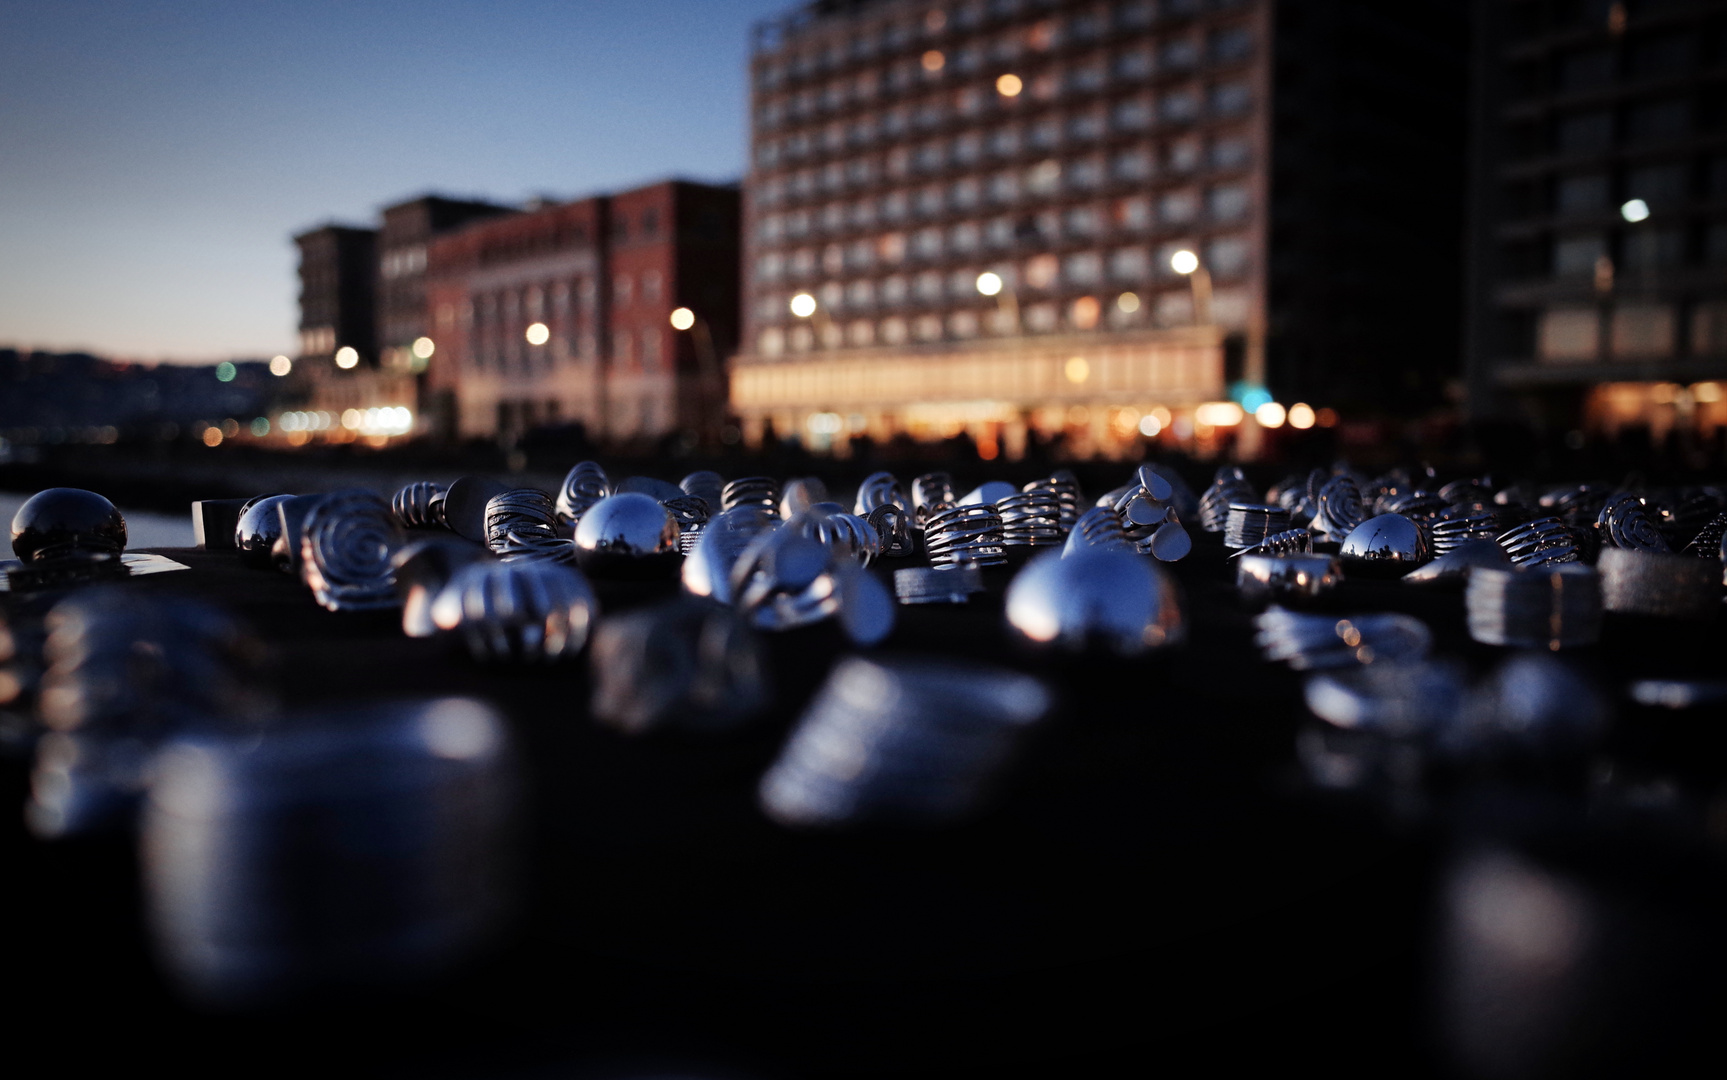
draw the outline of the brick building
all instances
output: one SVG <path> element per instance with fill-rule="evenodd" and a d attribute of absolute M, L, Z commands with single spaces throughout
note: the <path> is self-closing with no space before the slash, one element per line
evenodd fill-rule
<path fill-rule="evenodd" d="M 1727 4 L 1717 0 L 1628 3 L 1497 0 L 1477 3 L 1469 375 L 1472 408 L 1482 416 L 1516 417 L 1555 433 L 1581 429 L 1610 433 L 1627 426 L 1648 427 L 1659 440 L 1674 431 L 1711 431 L 1727 423 L 1722 382 L 1727 376 Z"/>
<path fill-rule="evenodd" d="M 425 286 L 427 246 L 431 239 L 477 220 L 513 213 L 515 209 L 482 201 L 460 200 L 429 194 L 386 207 L 382 212 L 377 244 L 377 322 L 381 364 L 387 368 L 425 370 L 427 358 L 414 356 L 412 344 L 429 333 Z"/>
<path fill-rule="evenodd" d="M 1465 52 L 1462 14 L 1439 1 L 1386 6 L 1347 0 L 825 0 L 758 27 L 751 66 L 752 148 L 745 221 L 745 330 L 731 397 L 752 441 L 768 429 L 842 447 L 844 435 L 939 437 L 967 430 L 985 453 L 1017 453 L 1031 434 L 1065 437 L 1078 452 L 1133 453 L 1147 436 L 1205 444 L 1213 421 L 1235 422 L 1238 410 L 1198 408 L 1234 392 L 1251 406 L 1264 386 L 1283 401 L 1412 409 L 1437 399 L 1443 378 L 1457 369 Z"/>
<path fill-rule="evenodd" d="M 609 440 L 656 439 L 675 432 L 712 432 L 723 414 L 724 384 L 718 360 L 737 345 L 738 192 L 733 188 L 670 181 L 610 196 L 594 197 L 471 225 L 428 242 L 426 295 L 435 349 L 428 372 L 429 398 L 452 436 L 513 438 L 535 427 L 580 422 L 594 438 Z M 673 328 L 671 312 L 689 307 L 698 321 L 686 333 Z"/>

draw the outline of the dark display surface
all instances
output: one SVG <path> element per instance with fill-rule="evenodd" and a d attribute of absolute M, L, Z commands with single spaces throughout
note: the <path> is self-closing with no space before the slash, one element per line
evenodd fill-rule
<path fill-rule="evenodd" d="M 1587 759 L 1340 794 L 1315 790 L 1296 757 L 1298 736 L 1316 725 L 1302 704 L 1300 675 L 1260 660 L 1218 536 L 1196 532 L 1193 555 L 1168 567 L 1183 587 L 1188 643 L 1145 659 L 1047 658 L 1012 645 L 1002 622 L 1002 591 L 1022 560 L 984 572 L 988 590 L 964 606 L 899 607 L 897 629 L 877 651 L 965 656 L 1040 674 L 1058 691 L 1057 711 L 1031 737 L 986 816 L 959 828 L 797 833 L 770 823 L 754 805 L 755 785 L 830 665 L 850 648 L 831 623 L 767 637 L 777 695 L 771 714 L 734 734 L 620 736 L 590 719 L 587 662 L 544 669 L 481 668 L 452 639 L 405 639 L 395 613 L 330 614 L 289 576 L 244 566 L 233 552 L 164 551 L 191 570 L 136 579 L 127 589 L 213 599 L 245 618 L 267 642 L 285 708 L 308 711 L 401 696 L 473 694 L 505 709 L 528 780 L 520 915 L 496 951 L 434 985 L 334 993 L 273 1011 L 229 1016 L 182 1006 L 152 966 L 140 920 L 135 856 L 129 836 L 38 842 L 22 829 L 28 760 L 6 760 L 8 916 L 20 1037 L 55 1046 L 66 1060 L 181 1064 L 200 1072 L 256 1065 L 434 1075 L 761 1075 L 964 1073 L 1185 1061 L 1325 1064 L 1408 1075 L 1476 1061 L 1448 1027 L 1439 931 L 1453 871 L 1479 851 L 1510 851 L 1600 897 L 1624 952 L 1595 962 L 1618 996 L 1584 989 L 1603 1061 L 1687 1045 L 1686 1017 L 1665 1002 L 1709 1003 L 1697 971 L 1722 955 L 1712 808 L 1724 761 L 1719 711 L 1657 712 L 1621 701 L 1630 678 L 1719 674 L 1720 626 L 1609 618 L 1601 645 L 1567 656 L 1618 705 L 1607 747 Z M 1322 603 L 1335 612 L 1400 611 L 1420 617 L 1434 633 L 1434 653 L 1462 657 L 1479 676 L 1506 654 L 1468 640 L 1460 590 L 1348 579 Z M 676 582 L 594 580 L 603 613 L 675 596 Z"/>

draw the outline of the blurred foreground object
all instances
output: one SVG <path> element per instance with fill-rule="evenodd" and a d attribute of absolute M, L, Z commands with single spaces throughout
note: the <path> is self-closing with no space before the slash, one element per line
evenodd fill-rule
<path fill-rule="evenodd" d="M 392 558 L 403 539 L 388 504 L 375 494 L 361 490 L 348 490 L 324 496 L 311 506 L 302 523 L 300 565 L 302 577 L 320 605 L 332 611 L 364 611 L 394 608 L 401 603 L 395 592 Z"/>
<path fill-rule="evenodd" d="M 467 699 L 440 699 L 309 719 L 259 739 L 184 738 L 164 749 L 149 793 L 140 840 L 148 922 L 158 955 L 184 992 L 205 1005 L 229 1009 L 344 985 L 402 982 L 424 978 L 464 958 L 484 943 L 508 909 L 515 783 L 506 727 L 489 706 Z"/>
<path fill-rule="evenodd" d="M 1023 732 L 1047 713 L 1053 700 L 1041 681 L 1001 669 L 935 660 L 869 660 L 854 657 L 843 660 L 831 674 L 759 786 L 762 810 L 782 825 L 834 826 L 871 821 L 948 823 L 978 811 Z"/>
<path fill-rule="evenodd" d="M 1089 547 L 1069 554 L 1050 552 L 1028 563 L 1011 582 L 1006 595 L 1006 615 L 1009 625 L 1027 643 L 1076 653 L 1096 646 L 1127 657 L 1176 645 L 1185 638 L 1185 621 L 1175 583 L 1157 564 L 1125 551 Z"/>
<path fill-rule="evenodd" d="M 771 685 L 764 671 L 762 651 L 756 636 L 734 612 L 717 604 L 688 598 L 652 608 L 611 616 L 597 626 L 589 659 L 594 683 L 593 712 L 597 720 L 632 735 L 663 727 L 705 730 L 732 728 L 760 713 L 771 695 Z"/>
<path fill-rule="evenodd" d="M 548 560 L 501 562 L 482 559 L 457 568 L 430 604 L 431 622 L 442 631 L 460 633 L 474 659 L 484 661 L 538 663 L 573 659 L 587 643 L 590 629 L 598 613 L 598 603 L 586 578 L 574 567 Z"/>

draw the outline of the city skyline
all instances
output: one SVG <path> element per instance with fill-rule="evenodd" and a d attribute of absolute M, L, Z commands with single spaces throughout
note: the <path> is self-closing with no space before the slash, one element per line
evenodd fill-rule
<path fill-rule="evenodd" d="M 210 4 L 56 5 L 51 11 L 0 3 L 0 144 L 9 148 L 0 165 L 0 343 L 44 350 L 85 350 L 133 359 L 199 362 L 295 351 L 295 233 L 328 222 L 369 221 L 384 205 L 428 191 L 515 203 L 538 197 L 568 199 L 674 176 L 733 182 L 743 173 L 747 144 L 747 58 L 751 23 L 788 7 L 783 0 L 658 0 L 652 3 L 371 5 L 356 11 L 325 4 L 241 11 Z"/>

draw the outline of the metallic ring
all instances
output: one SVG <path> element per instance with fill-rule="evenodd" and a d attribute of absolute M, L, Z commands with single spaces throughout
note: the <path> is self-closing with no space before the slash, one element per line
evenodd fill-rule
<path fill-rule="evenodd" d="M 1598 538 L 1616 548 L 1637 551 L 1666 554 L 1671 552 L 1671 547 L 1648 516 L 1642 499 L 1630 494 L 1620 494 L 1612 497 L 1603 506 L 1595 523 Z"/>
<path fill-rule="evenodd" d="M 924 538 L 926 553 L 932 565 L 940 567 L 969 563 L 979 566 L 991 566 L 1006 563 L 1001 515 L 992 505 L 970 504 L 935 512 L 926 520 Z"/>
<path fill-rule="evenodd" d="M 460 568 L 431 602 L 431 621 L 442 631 L 460 633 L 474 659 L 483 661 L 554 662 L 572 658 L 582 650 L 599 607 L 587 579 L 573 567 L 548 561 L 486 562 L 476 562 Z"/>
<path fill-rule="evenodd" d="M 1504 550 L 1514 564 L 1521 566 L 1549 566 L 1580 561 L 1581 556 L 1577 536 L 1558 517 L 1544 516 L 1515 527 L 1495 538 L 1495 542 Z"/>
<path fill-rule="evenodd" d="M 1310 601 L 1333 589 L 1343 578 L 1341 562 L 1337 556 L 1320 554 L 1285 554 L 1248 552 L 1241 555 L 1236 562 L 1236 580 L 1238 588 L 1244 597 L 1255 603 L 1273 602 L 1282 603 Z"/>
<path fill-rule="evenodd" d="M 1059 493 L 1047 487 L 1041 487 L 1035 482 L 1022 491 L 999 500 L 994 504 L 1002 519 L 1003 545 L 1040 547 L 1059 545 L 1064 541 L 1064 532 L 1061 525 L 1062 508 Z"/>
<path fill-rule="evenodd" d="M 880 553 L 883 557 L 900 558 L 913 555 L 916 550 L 916 540 L 913 534 L 913 514 L 893 504 L 884 504 L 869 512 L 864 518 L 877 534 L 881 547 Z"/>
<path fill-rule="evenodd" d="M 1245 501 L 1231 501 L 1228 506 L 1225 520 L 1224 541 L 1226 546 L 1236 549 L 1245 549 L 1257 547 L 1273 534 L 1290 529 L 1290 512 L 1278 505 Z"/>
<path fill-rule="evenodd" d="M 1412 617 L 1395 613 L 1339 617 L 1330 615 L 1300 614 L 1275 606 L 1253 619 L 1257 630 L 1255 641 L 1266 660 L 1287 662 L 1294 670 L 1314 670 L 1379 662 L 1396 663 L 1418 660 L 1427 655 L 1433 637 L 1424 623 Z"/>
<path fill-rule="evenodd" d="M 723 489 L 721 507 L 724 512 L 742 506 L 759 506 L 778 516 L 780 499 L 780 484 L 774 478 L 755 476 L 742 478 L 727 483 Z"/>
<path fill-rule="evenodd" d="M 679 482 L 679 486 L 686 494 L 703 499 L 707 505 L 711 516 L 722 511 L 724 480 L 718 473 L 707 470 L 701 470 L 687 475 Z"/>
<path fill-rule="evenodd" d="M 808 827 L 837 826 L 880 819 L 944 822 L 966 817 L 982 804 L 994 779 L 1008 761 L 1022 733 L 1047 714 L 1053 702 L 1049 690 L 1035 678 L 1000 669 L 945 661 L 884 661 L 852 657 L 837 664 L 759 785 L 758 800 L 766 815 L 783 825 Z"/>
<path fill-rule="evenodd" d="M 811 510 L 794 516 L 786 522 L 785 529 L 815 540 L 834 554 L 852 558 L 865 567 L 882 552 L 881 540 L 875 529 L 867 520 L 854 514 Z"/>
<path fill-rule="evenodd" d="M 1198 517 L 1200 528 L 1207 532 L 1219 533 L 1224 531 L 1231 502 L 1247 503 L 1254 500 L 1255 493 L 1238 466 L 1225 466 L 1218 469 L 1211 484 L 1200 497 Z"/>
<path fill-rule="evenodd" d="M 428 481 L 421 481 L 404 486 L 391 499 L 391 510 L 399 524 L 406 528 L 431 528 L 444 526 L 443 510 L 446 489 L 443 485 Z"/>
<path fill-rule="evenodd" d="M 1178 593 L 1169 575 L 1154 563 L 1123 551 L 1085 549 L 1065 558 L 1052 551 L 1032 560 L 1016 575 L 1007 590 L 1005 608 L 1008 625 L 1028 644 L 1077 652 L 1098 644 L 1127 657 L 1172 646 L 1185 639 L 1185 621 Z"/>
<path fill-rule="evenodd" d="M 918 567 L 894 570 L 894 584 L 896 596 L 900 604 L 929 604 L 934 603 L 955 604 L 966 603 L 970 596 L 985 590 L 980 569 L 974 565 L 962 564 L 949 569 Z"/>
<path fill-rule="evenodd" d="M 859 516 L 866 515 L 881 505 L 895 505 L 903 511 L 910 511 L 910 506 L 898 480 L 891 472 L 879 471 L 867 477 L 860 486 L 856 495 L 853 513 Z"/>
<path fill-rule="evenodd" d="M 1485 644 L 1556 650 L 1596 643 L 1600 635 L 1602 607 L 1601 577 L 1595 570 L 1576 562 L 1541 566 L 1498 568 L 1480 565 L 1470 571 L 1465 595 L 1469 636 Z"/>
<path fill-rule="evenodd" d="M 1115 510 L 1108 506 L 1094 506 L 1079 515 L 1065 542 L 1064 555 L 1088 548 L 1100 548 L 1118 550 L 1135 550 L 1135 543 L 1127 535 L 1121 518 Z"/>
<path fill-rule="evenodd" d="M 954 506 L 958 502 L 953 480 L 949 473 L 937 471 L 921 475 L 914 480 L 912 487 L 912 500 L 917 525 L 920 529 L 930 513 Z"/>
<path fill-rule="evenodd" d="M 727 510 L 713 518 L 703 530 L 694 549 L 685 561 L 680 574 L 684 589 L 694 595 L 710 597 L 721 603 L 730 604 L 732 600 L 731 573 L 741 554 L 760 533 L 781 527 L 780 519 L 764 507 L 753 505 Z"/>
<path fill-rule="evenodd" d="M 560 487 L 555 506 L 556 519 L 566 525 L 572 525 L 578 522 L 584 513 L 595 504 L 612 493 L 612 484 L 603 468 L 593 461 L 582 461 L 570 470 Z"/>
<path fill-rule="evenodd" d="M 568 546 L 559 536 L 554 501 L 549 494 L 534 488 L 518 488 L 495 495 L 486 504 L 484 519 L 486 545 L 493 553 L 507 557 L 546 549 L 556 545 L 560 548 Z"/>
<path fill-rule="evenodd" d="M 320 605 L 332 611 L 359 611 L 392 608 L 401 604 L 394 587 L 393 556 L 402 539 L 388 504 L 371 492 L 351 489 L 320 498 L 309 510 L 301 527 L 301 575 Z"/>
<path fill-rule="evenodd" d="M 1333 477 L 1325 482 L 1317 494 L 1314 515 L 1309 525 L 1310 530 L 1322 541 L 1340 544 L 1352 531 L 1366 520 L 1360 489 L 1353 477 L 1345 474 Z"/>
<path fill-rule="evenodd" d="M 1602 550 L 1598 565 L 1605 610 L 1622 613 L 1705 621 L 1714 618 L 1720 607 L 1722 574 L 1719 568 L 1703 561 L 1679 555 L 1615 548 Z"/>

